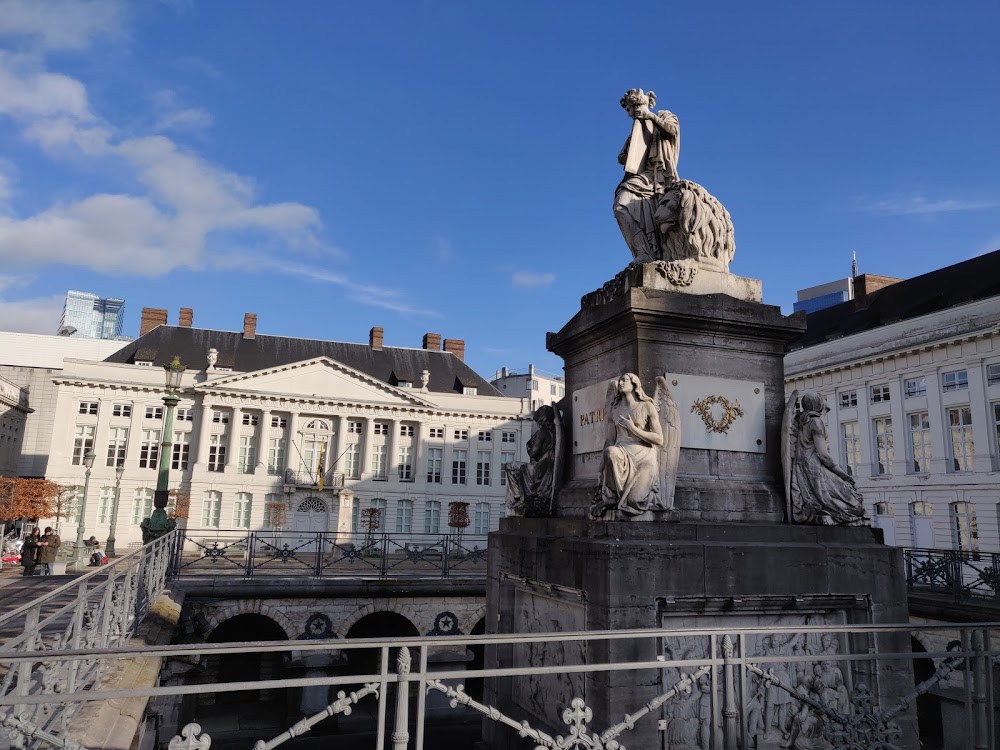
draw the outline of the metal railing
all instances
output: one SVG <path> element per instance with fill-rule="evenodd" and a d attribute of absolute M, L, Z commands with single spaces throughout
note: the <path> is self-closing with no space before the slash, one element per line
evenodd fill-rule
<path fill-rule="evenodd" d="M 487 536 L 473 534 L 359 533 L 225 530 L 211 529 L 178 529 L 174 541 L 175 551 L 171 577 L 226 574 L 246 577 L 269 576 L 306 576 L 322 578 L 485 578 L 486 572 Z"/>
<path fill-rule="evenodd" d="M 908 548 L 903 550 L 908 588 L 912 593 L 925 593 L 948 597 L 952 602 L 976 605 L 990 604 L 1000 605 L 1000 554 L 965 551 Z"/>
<path fill-rule="evenodd" d="M 284 473 L 284 483 L 287 485 L 293 485 L 307 487 L 318 486 L 320 475 L 315 471 L 286 469 Z M 342 488 L 344 485 L 345 474 L 330 470 L 325 472 L 323 476 L 324 482 L 324 488 Z"/>
<path fill-rule="evenodd" d="M 79 693 L 96 689 L 109 664 L 108 660 L 93 655 L 111 653 L 127 644 L 154 600 L 164 588 L 176 541 L 169 534 L 125 556 L 74 579 L 36 599 L 0 616 L 0 646 L 5 654 L 25 657 L 15 661 L 0 662 L 0 693 L 7 708 L 0 710 L 0 724 L 35 743 L 65 732 L 77 703 L 46 703 L 60 693 Z M 63 652 L 74 651 L 90 654 L 89 659 L 63 659 Z"/>
<path fill-rule="evenodd" d="M 0 714 L 18 735 L 20 744 L 83 748 L 57 726 L 31 736 L 17 718 L 19 708 L 65 715 L 63 708 L 94 701 L 152 698 L 148 711 L 158 716 L 156 745 L 178 750 L 209 750 L 213 739 L 268 750 L 317 728 L 332 734 L 330 745 L 351 740 L 379 750 L 454 746 L 459 732 L 468 745 L 482 737 L 493 747 L 607 750 L 642 747 L 735 749 L 740 748 L 942 748 L 947 737 L 951 747 L 996 750 L 997 738 L 991 715 L 997 702 L 991 673 L 1000 656 L 995 625 L 968 627 L 828 625 L 714 629 L 659 629 L 544 634 L 192 644 L 128 649 L 82 648 L 72 644 L 43 661 L 22 650 L 0 650 L 0 672 L 17 673 L 31 689 L 24 693 L 6 683 L 0 698 Z M 171 685 L 158 682 L 115 690 L 66 680 L 58 691 L 45 691 L 47 669 L 69 675 L 86 663 L 137 659 L 150 655 L 187 668 L 188 676 Z M 234 712 L 253 710 L 257 737 L 231 735 Z M 268 675 L 242 680 L 248 662 L 269 663 Z M 925 652 L 910 652 L 911 637 L 931 647 Z M 239 692 L 239 703 L 226 699 Z"/>

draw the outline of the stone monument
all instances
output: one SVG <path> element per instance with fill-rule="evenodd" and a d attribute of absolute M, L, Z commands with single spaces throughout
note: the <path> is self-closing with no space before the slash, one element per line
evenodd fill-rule
<path fill-rule="evenodd" d="M 829 722 L 812 704 L 852 711 L 850 690 L 871 690 L 875 704 L 892 705 L 914 686 L 908 664 L 882 665 L 865 675 L 837 656 L 863 646 L 842 630 L 853 625 L 906 622 L 908 616 L 901 550 L 883 545 L 880 531 L 870 528 L 852 478 L 835 464 L 826 447 L 822 400 L 813 394 L 784 395 L 783 357 L 787 344 L 803 333 L 804 319 L 763 303 L 760 281 L 731 274 L 735 237 L 729 211 L 701 185 L 679 178 L 680 128 L 676 114 L 655 108 L 655 94 L 632 88 L 620 101 L 633 123 L 619 160 L 625 173 L 614 194 L 613 211 L 633 261 L 600 288 L 582 296 L 580 310 L 558 332 L 547 335 L 547 348 L 565 360 L 566 398 L 540 419 L 539 448 L 528 465 L 508 467 L 512 513 L 489 540 L 488 621 L 492 633 L 528 633 L 543 623 L 559 631 L 694 627 L 738 630 L 773 627 L 782 631 L 744 637 L 747 692 L 737 698 L 740 741 L 724 725 L 713 691 L 722 677 L 711 670 L 690 682 L 691 696 L 666 703 L 620 738 L 623 746 L 649 748 L 826 747 Z M 516 681 L 487 681 L 486 702 L 505 714 L 559 735 L 558 715 L 586 703 L 595 727 L 611 725 L 663 693 L 680 673 L 665 668 L 655 680 L 622 686 L 608 672 L 532 686 L 533 704 L 518 693 Z M 657 647 L 607 644 L 609 660 L 703 659 L 712 647 L 705 637 L 671 636 Z M 490 655 L 492 666 L 557 667 L 549 651 L 497 650 Z M 517 734 L 487 720 L 485 737 L 493 750 L 524 747 Z M 871 636 L 862 654 L 909 649 L 898 637 Z M 913 713 L 897 714 L 901 748 L 915 746 Z M 585 663 L 586 654 L 566 645 L 561 657 Z M 754 656 L 772 659 L 771 669 L 753 672 Z M 554 417 L 559 430 L 543 424 Z"/>

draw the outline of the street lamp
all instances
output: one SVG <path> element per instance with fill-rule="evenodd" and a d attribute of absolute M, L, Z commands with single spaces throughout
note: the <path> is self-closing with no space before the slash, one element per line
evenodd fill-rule
<path fill-rule="evenodd" d="M 154 495 L 154 509 L 150 517 L 143 520 L 141 526 L 143 533 L 143 542 L 147 543 L 164 535 L 175 528 L 177 521 L 167 518 L 166 509 L 169 499 L 169 491 L 168 486 L 172 447 L 172 438 L 174 411 L 180 399 L 178 394 L 183 374 L 187 368 L 180 362 L 179 356 L 174 356 L 170 363 L 164 365 L 165 379 L 165 394 L 162 400 L 167 410 L 164 419 L 158 466 L 157 486 Z"/>
<path fill-rule="evenodd" d="M 91 473 L 96 456 L 92 448 L 88 448 L 83 457 L 83 463 L 86 467 L 84 488 L 78 518 L 77 530 L 75 548 L 75 566 L 79 569 L 85 561 L 87 556 L 85 555 L 83 541 L 85 530 L 86 507 Z"/>
<path fill-rule="evenodd" d="M 120 484 L 125 470 L 124 461 L 118 461 L 115 472 L 116 480 L 109 534 L 106 545 L 106 553 L 109 558 L 116 557 L 115 546 L 116 539 L 115 535 L 120 496 Z"/>

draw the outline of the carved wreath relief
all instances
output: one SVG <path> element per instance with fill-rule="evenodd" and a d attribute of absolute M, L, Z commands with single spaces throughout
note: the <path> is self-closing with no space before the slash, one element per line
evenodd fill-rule
<path fill-rule="evenodd" d="M 710 395 L 699 399 L 695 400 L 691 410 L 699 415 L 710 433 L 726 434 L 735 421 L 745 414 L 737 399 L 731 402 L 724 396 Z M 721 414 L 718 418 L 713 411 L 712 406 L 721 406 Z"/>

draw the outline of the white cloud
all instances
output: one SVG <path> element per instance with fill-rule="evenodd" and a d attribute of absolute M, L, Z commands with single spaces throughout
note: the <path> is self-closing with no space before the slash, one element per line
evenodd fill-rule
<path fill-rule="evenodd" d="M 205 59 L 197 56 L 190 55 L 177 58 L 172 64 L 175 69 L 185 72 L 198 74 L 208 78 L 217 80 L 223 77 L 221 71 Z"/>
<path fill-rule="evenodd" d="M 64 295 L 57 295 L 25 299 L 16 301 L 5 299 L 4 295 L 8 290 L 26 285 L 31 280 L 24 277 L 11 275 L 0 275 L 0 319 L 4 331 L 27 333 L 55 333 L 64 303 Z"/>
<path fill-rule="evenodd" d="M 0 51 L 0 114 L 6 114 L 20 120 L 33 118 L 65 116 L 84 120 L 92 118 L 85 88 L 82 83 L 70 77 L 37 69 L 35 61 L 31 58 L 20 57 Z M 0 18 L 4 10 L 0 6 Z"/>
<path fill-rule="evenodd" d="M 94 39 L 104 36 L 114 37 L 121 33 L 125 12 L 125 4 L 119 0 L 0 0 L 0 37 L 25 37 L 47 49 L 81 49 L 87 47 Z"/>
<path fill-rule="evenodd" d="M 863 210 L 882 215 L 929 215 L 943 213 L 985 210 L 1000 208 L 1000 199 L 975 200 L 946 198 L 942 199 L 929 199 L 921 194 L 907 197 L 894 197 L 878 199 L 858 199 L 859 207 Z"/>
<path fill-rule="evenodd" d="M 555 273 L 540 273 L 524 271 L 519 271 L 512 274 L 512 285 L 524 288 L 532 288 L 551 284 L 555 279 Z"/>
<path fill-rule="evenodd" d="M 158 131 L 173 130 L 191 131 L 208 128 L 213 124 L 214 118 L 208 111 L 202 108 L 183 104 L 173 90 L 161 90 L 154 95 L 153 100 L 154 107 L 158 113 L 154 128 Z"/>

